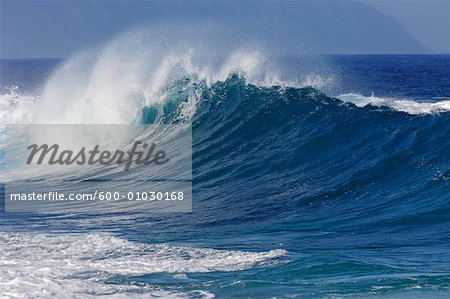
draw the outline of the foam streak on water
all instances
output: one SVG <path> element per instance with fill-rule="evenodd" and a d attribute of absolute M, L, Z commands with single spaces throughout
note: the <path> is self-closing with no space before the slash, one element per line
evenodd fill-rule
<path fill-rule="evenodd" d="M 381 107 L 388 107 L 397 111 L 405 112 L 412 115 L 427 114 L 431 114 L 450 111 L 450 100 L 443 100 L 431 102 L 418 102 L 411 99 L 379 98 L 381 97 L 369 96 L 369 97 L 358 94 L 353 93 L 349 93 L 338 96 L 339 99 L 346 102 L 350 102 L 360 107 L 364 107 L 370 105 Z"/>

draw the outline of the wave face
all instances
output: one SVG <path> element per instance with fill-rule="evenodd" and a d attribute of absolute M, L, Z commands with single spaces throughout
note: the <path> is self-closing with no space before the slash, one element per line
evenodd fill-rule
<path fill-rule="evenodd" d="M 448 155 L 450 148 L 449 113 L 413 115 L 396 111 L 388 107 L 367 106 L 363 108 L 330 97 L 311 87 L 300 88 L 264 87 L 246 83 L 240 76 L 233 76 L 226 81 L 214 84 L 209 88 L 202 89 L 198 96 L 195 114 L 192 119 L 194 136 L 194 165 L 196 182 L 203 188 L 216 190 L 215 186 L 221 186 L 228 191 L 222 196 L 234 206 L 243 206 L 225 220 L 279 216 L 296 215 L 305 208 L 319 204 L 352 219 L 358 214 L 366 215 L 364 222 L 379 225 L 391 221 L 407 221 L 412 217 L 425 220 L 432 215 L 444 215 L 449 211 L 444 204 L 448 199 L 450 161 Z M 152 121 L 151 113 L 144 113 L 144 121 Z M 216 215 L 216 222 L 222 216 Z M 153 111 L 148 107 L 143 111 Z"/>
<path fill-rule="evenodd" d="M 189 47 L 166 52 L 157 47 L 148 49 L 133 40 L 120 38 L 101 50 L 82 53 L 63 63 L 53 72 L 42 91 L 36 95 L 20 95 L 14 88 L 0 98 L 1 123 L 193 123 L 193 213 L 152 215 L 120 211 L 103 215 L 75 215 L 1 214 L 0 248 L 7 254 L 0 261 L 0 275 L 7 284 L 0 284 L 0 290 L 12 296 L 29 291 L 39 282 L 49 294 L 85 297 L 95 294 L 164 297 L 263 297 L 274 296 L 333 297 L 351 296 L 438 297 L 449 292 L 450 228 L 450 118 L 448 96 L 434 101 L 423 101 L 407 97 L 367 97 L 349 90 L 330 96 L 327 85 L 333 84 L 334 78 L 309 74 L 294 80 L 281 76 L 259 51 L 237 50 L 221 61 L 210 63 L 204 53 L 192 52 Z"/>
<path fill-rule="evenodd" d="M 267 241 L 288 251 L 292 262 L 250 276 L 247 281 L 261 280 L 262 287 L 251 289 L 262 294 L 279 294 L 268 286 L 274 283 L 280 286 L 286 283 L 293 289 L 283 294 L 310 297 L 353 295 L 357 297 L 392 294 L 395 298 L 415 296 L 413 290 L 425 290 L 419 297 L 431 298 L 450 291 L 446 285 L 448 274 L 450 218 L 449 198 L 450 190 L 450 113 L 430 111 L 409 114 L 384 105 L 370 105 L 362 107 L 326 95 L 312 87 L 264 87 L 247 83 L 243 77 L 233 76 L 226 80 L 201 89 L 193 118 L 195 219 L 184 217 L 179 218 L 182 224 L 194 220 L 191 230 L 202 229 L 212 235 L 224 234 L 229 242 L 245 243 L 249 238 L 259 244 Z"/>

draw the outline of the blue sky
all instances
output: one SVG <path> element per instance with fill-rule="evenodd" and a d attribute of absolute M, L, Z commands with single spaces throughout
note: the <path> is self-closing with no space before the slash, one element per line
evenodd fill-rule
<path fill-rule="evenodd" d="M 391 1 L 376 0 L 346 1 L 290 1 L 286 2 L 268 1 L 237 1 L 231 2 L 209 1 L 92 1 L 83 0 L 71 1 L 66 0 L 22 1 L 1 0 L 0 57 L 7 58 L 66 57 L 81 49 L 99 44 L 134 26 L 146 24 L 150 27 L 154 24 L 162 22 L 192 24 L 218 22 L 233 27 L 235 37 L 243 43 L 256 41 L 272 47 L 283 54 L 301 54 L 305 53 L 322 54 L 441 53 L 450 53 L 450 0 L 434 1 L 395 0 Z"/>

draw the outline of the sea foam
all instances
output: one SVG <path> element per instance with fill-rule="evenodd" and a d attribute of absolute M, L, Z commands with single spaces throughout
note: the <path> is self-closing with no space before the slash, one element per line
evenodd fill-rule
<path fill-rule="evenodd" d="M 107 283 L 123 276 L 139 276 L 156 273 L 160 273 L 184 280 L 189 273 L 200 273 L 222 271 L 237 271 L 276 263 L 276 259 L 284 256 L 288 253 L 281 249 L 264 252 L 235 251 L 170 245 L 166 244 L 149 244 L 133 242 L 107 234 L 50 235 L 42 234 L 10 233 L 0 232 L 0 247 L 3 253 L 0 259 L 0 293 L 9 298 L 19 298 L 24 294 L 36 298 L 44 298 L 54 296 L 61 298 L 73 298 L 106 295 L 114 297 L 158 297 L 183 298 L 188 297 L 211 298 L 212 294 L 202 290 L 183 292 L 145 284 Z"/>

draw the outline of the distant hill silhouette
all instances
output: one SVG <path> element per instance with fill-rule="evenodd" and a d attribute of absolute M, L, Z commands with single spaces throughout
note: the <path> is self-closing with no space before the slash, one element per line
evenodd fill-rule
<path fill-rule="evenodd" d="M 79 49 L 109 38 L 122 31 L 136 25 L 161 21 L 202 23 L 203 22 L 221 22 L 229 25 L 235 33 L 235 39 L 242 38 L 244 43 L 248 36 L 267 44 L 284 54 L 347 54 L 426 53 L 430 51 L 418 42 L 394 19 L 383 14 L 371 7 L 355 1 L 240 1 L 137 1 L 133 2 L 111 1 L 60 1 L 12 2 L 1 2 L 1 57 L 37 57 L 66 56 Z"/>

